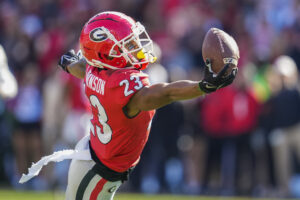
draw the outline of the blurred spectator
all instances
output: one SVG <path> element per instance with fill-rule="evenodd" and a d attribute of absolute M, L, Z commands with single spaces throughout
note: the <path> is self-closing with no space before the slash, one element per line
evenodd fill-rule
<path fill-rule="evenodd" d="M 233 86 L 224 89 L 214 94 L 209 95 L 201 102 L 200 115 L 200 122 L 203 129 L 207 136 L 207 149 L 204 174 L 203 186 L 208 192 L 216 190 L 220 191 L 223 195 L 244 194 L 250 194 L 254 184 L 254 155 L 250 143 L 250 135 L 256 128 L 258 120 L 259 108 L 259 104 L 251 94 L 249 86 L 243 68 L 240 72 Z M 215 185 L 209 185 L 212 183 L 210 177 L 215 172 L 213 171 L 216 162 L 220 164 L 217 174 L 220 176 L 220 181 L 214 180 Z"/>
<path fill-rule="evenodd" d="M 17 169 L 16 180 L 22 173 L 26 172 L 31 163 L 38 161 L 42 154 L 41 126 L 42 108 L 42 96 L 39 89 L 39 74 L 34 64 L 29 64 L 24 68 L 22 80 L 20 82 L 19 92 L 14 101 L 14 116 L 16 123 L 14 132 L 13 137 L 13 143 L 16 162 Z"/>
<path fill-rule="evenodd" d="M 11 138 L 12 124 L 9 118 L 9 113 L 6 107 L 7 100 L 16 96 L 18 89 L 17 83 L 15 78 L 11 72 L 8 66 L 6 54 L 2 46 L 0 44 L 0 185 L 9 183 L 7 172 L 5 165 L 8 166 L 8 158 L 12 156 L 11 141 L 10 143 Z"/>
<path fill-rule="evenodd" d="M 133 176 L 132 182 L 134 186 L 144 193 L 153 193 L 166 192 L 177 193 L 182 192 L 183 172 L 183 163 L 182 163 L 177 145 L 177 141 L 184 121 L 183 116 L 183 109 L 181 103 L 176 102 L 157 110 L 152 122 L 152 127 L 149 136 L 148 143 L 143 152 L 141 162 L 133 172 L 141 175 Z M 167 82 L 169 78 L 166 69 L 159 63 L 161 58 L 161 50 L 159 46 L 154 43 L 154 50 L 157 57 L 157 62 L 146 69 L 147 73 L 152 84 L 164 82 Z"/>
<path fill-rule="evenodd" d="M 61 138 L 64 142 L 70 148 L 75 146 L 76 142 L 80 140 L 87 132 L 87 127 L 90 116 L 88 113 L 89 109 L 88 108 L 89 104 L 84 92 L 83 81 L 78 81 L 78 79 L 64 74 L 62 78 L 63 78 L 65 87 L 63 93 L 64 91 L 64 102 L 68 102 L 67 108 L 68 108 L 66 117 L 63 123 L 62 135 Z"/>
<path fill-rule="evenodd" d="M 90 118 L 87 107 L 87 99 L 84 95 L 83 87 L 83 83 L 75 78 L 55 69 L 44 83 L 44 112 L 43 119 L 44 123 L 43 128 L 44 148 L 48 153 L 51 152 L 75 147 L 76 141 L 80 140 L 87 132 L 87 125 Z M 55 163 L 53 169 L 47 172 L 49 182 L 50 182 L 53 187 L 64 190 L 67 183 L 67 176 L 64 175 L 68 172 L 69 161 L 65 161 L 58 164 Z"/>
<path fill-rule="evenodd" d="M 134 180 L 135 187 L 140 188 L 140 191 L 147 193 L 157 193 L 161 192 L 176 193 L 182 192 L 182 184 L 184 179 L 183 168 L 183 163 L 182 163 L 177 145 L 177 142 L 183 121 L 183 114 L 182 105 L 178 103 L 168 105 L 164 108 L 158 109 L 155 117 L 152 123 L 152 127 L 149 138 L 149 145 L 147 145 L 143 153 L 143 158 L 141 161 L 140 166 L 132 172 L 141 174 L 135 178 L 140 180 Z"/>
<path fill-rule="evenodd" d="M 275 165 L 276 178 L 279 195 L 284 197 L 288 197 L 290 193 L 289 188 L 289 184 L 292 174 L 295 170 L 295 167 L 292 161 L 295 156 L 299 162 L 300 160 L 300 150 L 299 146 L 300 140 L 300 95 L 298 85 L 298 72 L 297 67 L 293 59 L 287 56 L 280 56 L 274 61 L 274 66 L 270 69 L 268 79 L 272 93 L 272 95 L 266 105 L 266 110 L 268 111 L 269 121 L 270 139 L 273 150 L 273 154 Z"/>

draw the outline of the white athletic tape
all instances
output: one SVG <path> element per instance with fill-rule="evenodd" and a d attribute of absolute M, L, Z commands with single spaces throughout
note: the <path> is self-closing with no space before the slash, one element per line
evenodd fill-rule
<path fill-rule="evenodd" d="M 23 174 L 20 180 L 19 179 L 19 183 L 24 183 L 26 182 L 32 178 L 38 175 L 41 170 L 43 166 L 47 165 L 50 162 L 59 162 L 67 159 L 88 160 L 92 160 L 88 146 L 89 136 L 86 136 L 80 140 L 76 146 L 75 150 L 71 149 L 69 150 L 65 150 L 54 152 L 53 154 L 43 157 L 37 163 L 33 163 L 32 165 L 28 170 L 28 174 Z"/>
<path fill-rule="evenodd" d="M 237 66 L 238 62 L 238 60 L 234 58 L 223 58 L 224 65 L 225 64 L 232 64 L 236 66 Z"/>

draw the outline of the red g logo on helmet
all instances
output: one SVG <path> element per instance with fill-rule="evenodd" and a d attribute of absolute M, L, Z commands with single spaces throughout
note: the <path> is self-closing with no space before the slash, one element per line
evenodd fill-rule
<path fill-rule="evenodd" d="M 101 42 L 107 39 L 108 37 L 106 33 L 104 31 L 102 27 L 98 28 L 96 28 L 90 32 L 90 36 L 89 34 L 91 40 L 97 42 Z"/>

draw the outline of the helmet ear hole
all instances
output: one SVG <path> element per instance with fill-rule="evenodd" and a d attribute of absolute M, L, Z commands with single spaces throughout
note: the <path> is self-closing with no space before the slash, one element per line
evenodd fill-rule
<path fill-rule="evenodd" d="M 118 48 L 120 53 L 121 53 L 122 55 L 123 51 L 120 47 Z"/>
<path fill-rule="evenodd" d="M 98 53 L 99 58 L 102 60 L 105 58 L 105 59 L 109 60 L 113 60 L 113 57 L 109 56 L 110 55 Z"/>
<path fill-rule="evenodd" d="M 114 58 L 105 54 L 104 53 L 104 57 L 108 60 L 113 60 Z"/>

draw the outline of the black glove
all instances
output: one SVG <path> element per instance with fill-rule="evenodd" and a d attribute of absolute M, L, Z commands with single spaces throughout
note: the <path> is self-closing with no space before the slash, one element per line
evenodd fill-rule
<path fill-rule="evenodd" d="M 76 52 L 72 49 L 73 50 L 69 50 L 68 52 L 61 56 L 61 57 L 58 64 L 62 69 L 68 73 L 69 73 L 68 68 L 67 70 L 67 66 L 74 62 L 78 61 L 79 60 L 79 56 L 74 53 Z"/>
<path fill-rule="evenodd" d="M 199 82 L 199 85 L 200 89 L 206 93 L 210 93 L 215 91 L 220 88 L 222 88 L 231 84 L 235 78 L 238 70 L 237 67 L 233 68 L 230 74 L 226 76 L 225 75 L 226 72 L 230 65 L 228 64 L 226 64 L 223 68 L 218 74 L 214 74 L 214 73 L 211 68 L 211 64 L 209 59 L 206 60 L 205 68 L 204 79 Z"/>

